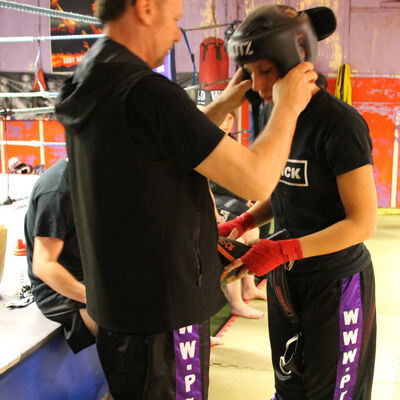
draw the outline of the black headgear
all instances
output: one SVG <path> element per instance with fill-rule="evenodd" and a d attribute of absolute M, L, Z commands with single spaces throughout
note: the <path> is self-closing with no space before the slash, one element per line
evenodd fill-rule
<path fill-rule="evenodd" d="M 324 7 L 318 7 L 298 12 L 289 6 L 279 5 L 266 5 L 257 8 L 247 16 L 234 33 L 228 42 L 227 47 L 229 56 L 240 65 L 266 58 L 275 63 L 283 76 L 296 65 L 303 61 L 314 61 L 317 50 L 317 40 L 323 40 L 332 34 L 336 28 L 336 19 L 331 9 Z"/>

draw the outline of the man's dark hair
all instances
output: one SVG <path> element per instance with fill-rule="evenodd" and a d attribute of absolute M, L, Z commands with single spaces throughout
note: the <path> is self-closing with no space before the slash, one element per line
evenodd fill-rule
<path fill-rule="evenodd" d="M 131 5 L 136 3 L 136 0 L 97 0 L 96 5 L 96 16 L 100 19 L 103 24 L 118 19 L 124 12 L 127 6 Z"/>

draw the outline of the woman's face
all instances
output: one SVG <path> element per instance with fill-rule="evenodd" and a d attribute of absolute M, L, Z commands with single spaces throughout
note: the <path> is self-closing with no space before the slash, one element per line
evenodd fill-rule
<path fill-rule="evenodd" d="M 278 69 L 275 64 L 268 60 L 265 59 L 246 64 L 245 67 L 251 74 L 252 82 L 252 89 L 257 92 L 264 99 L 269 102 L 272 101 L 272 90 L 273 86 L 277 81 L 280 77 L 280 73 Z"/>

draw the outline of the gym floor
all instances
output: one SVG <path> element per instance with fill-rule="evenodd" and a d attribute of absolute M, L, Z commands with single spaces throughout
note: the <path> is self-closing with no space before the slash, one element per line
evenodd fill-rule
<path fill-rule="evenodd" d="M 376 285 L 378 337 L 372 400 L 400 400 L 400 343 L 398 339 L 400 332 L 400 300 L 400 215 L 379 215 L 376 235 L 365 243 L 372 254 L 375 269 Z M 269 400 L 274 393 L 273 375 L 270 360 L 267 319 L 253 320 L 233 316 L 220 333 L 225 345 L 214 347 L 211 352 L 211 362 L 209 400 Z M 22 226 L 10 225 L 10 238 L 22 237 Z M 267 302 L 256 300 L 251 302 L 251 306 L 265 312 Z M 14 198 L 23 197 L 21 193 L 13 193 Z M 24 187 L 30 190 L 29 183 L 24 181 Z M 5 222 L 2 215 L 1 221 Z"/>
<path fill-rule="evenodd" d="M 378 219 L 378 228 L 375 236 L 366 242 L 373 258 L 376 282 L 377 314 L 378 333 L 377 338 L 377 349 L 372 400 L 400 400 L 400 343 L 398 339 L 400 332 L 400 300 L 400 215 L 380 215 Z M 211 363 L 209 400 L 220 400 L 224 399 L 235 400 L 269 400 L 274 393 L 273 374 L 270 361 L 270 351 L 268 337 L 268 323 L 266 318 L 259 320 L 252 320 L 234 317 L 228 323 L 219 334 L 224 341 L 224 345 L 214 347 L 211 352 Z M 254 307 L 266 312 L 266 303 L 256 299 L 249 304 Z"/>

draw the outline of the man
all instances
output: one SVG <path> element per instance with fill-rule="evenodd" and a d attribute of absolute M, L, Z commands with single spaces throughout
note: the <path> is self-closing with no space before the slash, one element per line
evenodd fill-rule
<path fill-rule="evenodd" d="M 260 199 L 267 198 L 276 183 L 287 156 L 297 117 L 309 100 L 311 87 L 316 76 L 311 63 L 303 63 L 278 84 L 274 94 L 276 105 L 268 127 L 250 151 L 217 129 L 227 114 L 241 103 L 252 83 L 242 80 L 240 70 L 216 101 L 208 106 L 205 115 L 198 110 L 181 88 L 151 70 L 162 63 L 167 52 L 182 36 L 178 24 L 182 10 L 182 0 L 104 0 L 98 2 L 97 12 L 104 25 L 105 38 L 98 40 L 85 57 L 73 77 L 66 82 L 56 106 L 57 117 L 65 125 L 70 167 L 70 183 L 74 213 L 85 274 L 89 314 L 98 325 L 97 347 L 114 399 L 144 399 L 207 398 L 209 357 L 209 319 L 224 303 L 219 281 L 219 262 L 217 252 L 217 232 L 207 180 L 209 178 L 245 198 Z"/>
<path fill-rule="evenodd" d="M 32 293 L 39 308 L 46 317 L 63 325 L 64 335 L 73 352 L 76 353 L 94 343 L 95 327 L 94 321 L 89 317 L 86 308 L 86 292 L 83 280 L 83 273 L 76 232 L 73 219 L 72 208 L 68 185 L 67 168 L 67 159 L 62 159 L 43 174 L 38 180 L 33 188 L 25 220 L 25 234 L 27 249 L 28 274 L 32 284 Z"/>
<path fill-rule="evenodd" d="M 293 267 L 283 275 L 274 273 L 268 280 L 268 310 L 270 339 L 275 377 L 275 400 L 370 400 L 374 366 L 376 331 L 374 276 L 370 254 L 362 242 L 375 233 L 377 206 L 372 166 L 372 143 L 366 122 L 356 110 L 315 85 L 312 99 L 299 117 L 288 160 L 279 182 L 270 199 L 257 203 L 245 214 L 220 226 L 220 234 L 235 239 L 251 228 L 262 225 L 273 217 L 276 230 L 286 229 L 294 239 L 274 241 L 264 239 L 253 245 L 247 253 L 227 268 L 222 277 L 243 264 L 242 271 L 246 269 L 258 275 L 263 275 L 288 262 L 295 261 Z M 283 5 L 260 6 L 248 15 L 232 37 L 228 48 L 231 56 L 251 73 L 254 90 L 267 101 L 273 101 L 272 86 L 304 57 L 315 57 L 313 43 L 327 37 L 336 29 L 334 14 L 324 6 L 300 12 Z M 252 43 L 247 54 L 240 53 L 234 50 L 246 43 Z M 285 274 L 288 290 L 282 291 Z"/>

